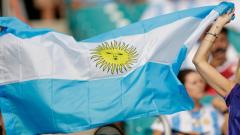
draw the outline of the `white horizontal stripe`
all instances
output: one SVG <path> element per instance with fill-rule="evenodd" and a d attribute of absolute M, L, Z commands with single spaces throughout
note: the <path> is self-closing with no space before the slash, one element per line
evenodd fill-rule
<path fill-rule="evenodd" d="M 118 42 L 124 42 L 132 46 L 136 47 L 138 54 L 137 61 L 131 70 L 120 74 L 116 76 L 116 74 L 112 75 L 111 73 L 103 72 L 90 60 L 91 55 L 89 50 L 97 47 L 100 43 L 77 42 L 70 36 L 54 32 L 47 33 L 47 34 L 26 39 L 18 38 L 11 34 L 7 34 L 1 37 L 0 38 L 0 50 L 4 54 L 0 56 L 0 84 L 36 79 L 46 79 L 48 78 L 76 80 L 87 80 L 113 77 L 126 76 L 134 70 L 142 66 L 147 62 L 153 62 L 170 64 L 175 59 L 179 50 L 198 26 L 201 20 L 193 17 L 189 17 L 170 24 L 157 28 L 147 33 L 120 37 L 113 40 Z M 113 41 L 109 40 L 108 42 Z"/>
<path fill-rule="evenodd" d="M 209 25 L 210 24 L 219 16 L 219 13 L 217 11 L 213 10 L 214 11 L 211 11 L 209 15 L 202 21 L 201 22 L 199 25 L 198 29 L 196 29 L 193 33 L 188 39 L 185 43 L 185 46 L 186 44 L 188 48 L 191 49 L 193 44 L 195 43 L 193 42 L 197 42 L 194 40 L 198 39 L 205 30 Z"/>

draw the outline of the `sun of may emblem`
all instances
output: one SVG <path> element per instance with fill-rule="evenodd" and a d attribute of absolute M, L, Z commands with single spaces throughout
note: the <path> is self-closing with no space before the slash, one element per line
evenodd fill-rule
<path fill-rule="evenodd" d="M 122 42 L 113 41 L 109 43 L 107 42 L 105 42 L 95 48 L 96 49 L 91 50 L 91 60 L 92 60 L 96 63 L 96 67 L 98 67 L 104 71 L 109 72 L 111 72 L 111 74 L 119 73 L 123 73 L 124 70 L 127 71 L 132 68 L 132 65 L 137 62 L 137 57 L 138 55 L 135 47 L 131 46 Z"/>

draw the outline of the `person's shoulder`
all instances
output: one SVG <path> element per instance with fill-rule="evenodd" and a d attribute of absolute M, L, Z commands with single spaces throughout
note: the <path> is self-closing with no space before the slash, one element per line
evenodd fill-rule
<path fill-rule="evenodd" d="M 222 121 L 223 117 L 223 116 L 220 111 L 219 113 L 219 110 L 218 110 L 211 105 L 205 105 L 203 108 L 203 112 L 205 113 L 202 113 L 202 117 L 215 120 L 218 119 L 222 124 L 223 119 Z"/>
<path fill-rule="evenodd" d="M 206 105 L 203 105 L 202 110 L 203 110 L 209 113 L 216 112 L 217 112 L 219 111 L 210 104 Z"/>
<path fill-rule="evenodd" d="M 192 118 L 191 117 L 191 113 L 190 115 L 189 111 L 180 111 L 182 112 L 178 112 L 170 115 L 167 115 L 167 119 L 170 121 L 175 121 L 173 120 L 178 121 L 183 121 L 184 120 Z"/>

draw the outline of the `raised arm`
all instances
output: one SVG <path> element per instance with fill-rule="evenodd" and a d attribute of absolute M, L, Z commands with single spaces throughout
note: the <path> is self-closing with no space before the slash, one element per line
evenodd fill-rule
<path fill-rule="evenodd" d="M 217 92 L 219 94 L 222 96 L 227 96 L 235 84 L 234 82 L 227 79 L 223 76 L 212 66 L 208 63 L 208 59 L 210 54 L 210 50 L 213 44 L 213 43 L 217 37 L 217 36 L 221 31 L 225 24 L 227 24 L 231 19 L 234 14 L 233 12 L 228 12 L 228 13 L 221 16 L 215 22 L 207 33 L 202 42 L 198 50 L 193 59 L 193 62 L 197 70 L 200 74 L 206 81 L 210 86 L 214 88 Z"/>
<path fill-rule="evenodd" d="M 240 58 L 238 61 L 238 64 L 235 75 L 235 82 L 240 82 Z"/>

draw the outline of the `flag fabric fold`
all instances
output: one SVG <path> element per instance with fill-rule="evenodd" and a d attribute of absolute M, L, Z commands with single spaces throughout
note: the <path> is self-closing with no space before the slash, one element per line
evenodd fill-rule
<path fill-rule="evenodd" d="M 235 6 L 231 3 L 224 2 L 219 5 L 190 9 L 169 14 L 138 22 L 80 42 L 76 41 L 70 36 L 52 31 L 48 29 L 34 29 L 14 18 L 4 17 L 0 17 L 0 26 L 2 27 L 0 35 L 0 106 L 7 134 L 12 135 L 18 135 L 22 134 L 27 135 L 49 133 L 67 133 L 80 131 L 119 121 L 137 118 L 157 115 L 174 113 L 180 111 L 192 109 L 193 104 L 184 87 L 176 77 L 182 63 L 191 47 L 199 38 L 205 29 L 220 15 L 226 12 Z"/>

